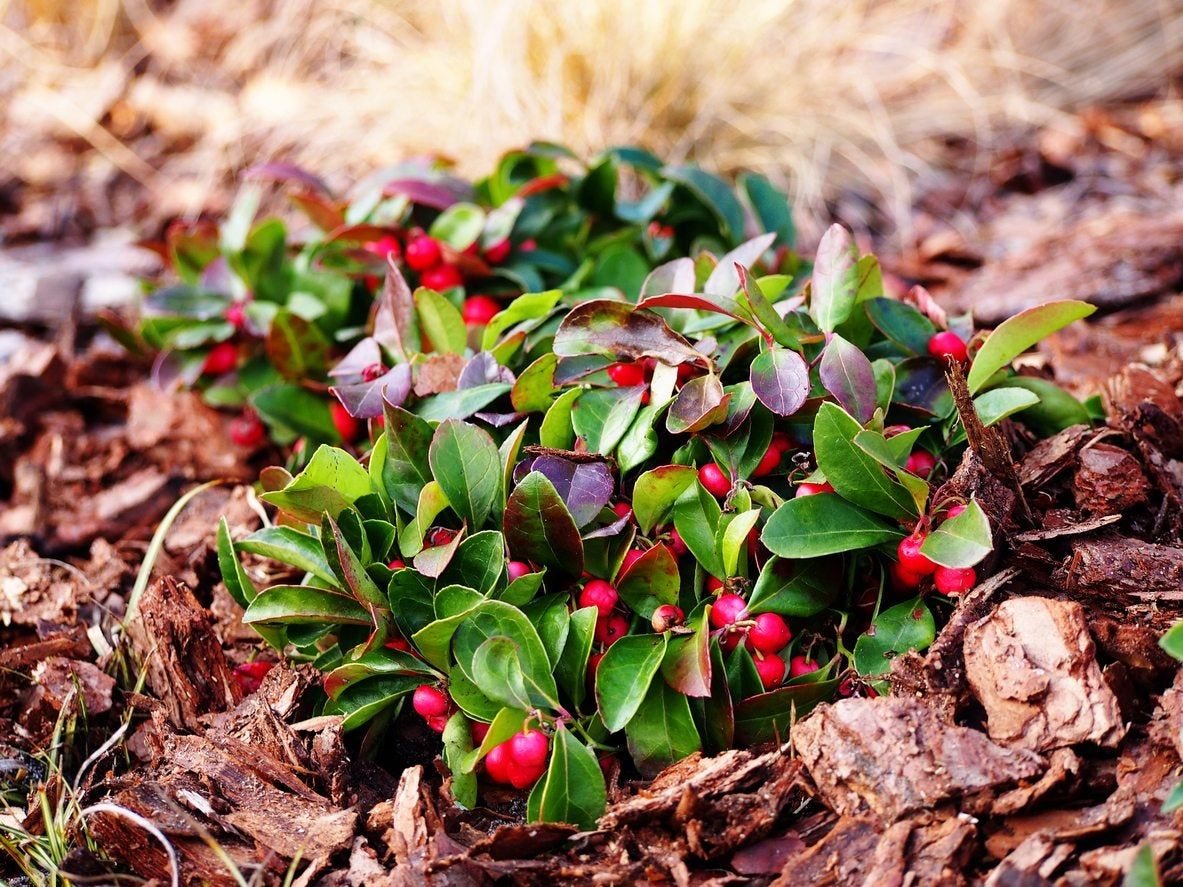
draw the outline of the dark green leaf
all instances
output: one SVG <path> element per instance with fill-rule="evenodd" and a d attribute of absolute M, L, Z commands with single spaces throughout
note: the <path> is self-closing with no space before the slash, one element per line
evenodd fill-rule
<path fill-rule="evenodd" d="M 762 542 L 775 554 L 787 558 L 810 558 L 870 547 L 887 542 L 894 542 L 903 536 L 902 531 L 834 494 L 820 494 L 788 500 L 770 517 L 761 535 Z"/>
<path fill-rule="evenodd" d="M 509 549 L 516 559 L 550 567 L 565 574 L 578 576 L 582 572 L 584 558 L 583 543 L 574 520 L 551 482 L 539 472 L 530 472 L 515 488 L 506 505 L 503 530 Z"/>
<path fill-rule="evenodd" d="M 867 632 L 857 638 L 854 653 L 854 665 L 861 675 L 872 677 L 888 673 L 896 657 L 907 651 L 925 649 L 935 640 L 935 623 L 931 613 L 917 597 L 892 607 L 878 615 Z"/>
<path fill-rule="evenodd" d="M 433 476 L 445 494 L 453 510 L 473 529 L 483 526 L 497 499 L 501 485 L 501 461 L 496 445 L 488 433 L 474 426 L 455 420 L 445 420 L 437 428 L 429 450 L 429 461 Z"/>
<path fill-rule="evenodd" d="M 620 731 L 631 720 L 644 699 L 651 683 L 659 668 L 666 650 L 667 638 L 663 635 L 629 635 L 619 639 L 609 647 L 596 671 L 596 696 L 605 727 L 611 732 Z"/>

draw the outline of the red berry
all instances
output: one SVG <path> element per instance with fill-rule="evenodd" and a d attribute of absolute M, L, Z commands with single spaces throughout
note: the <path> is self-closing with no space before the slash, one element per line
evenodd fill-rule
<path fill-rule="evenodd" d="M 721 590 L 725 587 L 725 583 L 716 577 L 708 575 L 705 584 L 707 592 L 713 594 Z"/>
<path fill-rule="evenodd" d="M 387 565 L 389 569 L 393 571 L 397 570 L 404 569 L 406 566 L 405 562 L 400 559 L 394 559 L 389 561 Z"/>
<path fill-rule="evenodd" d="M 920 583 L 922 576 L 913 573 L 903 567 L 898 561 L 891 565 L 890 572 L 893 586 L 900 590 L 904 590 L 916 588 Z"/>
<path fill-rule="evenodd" d="M 510 771 L 512 764 L 507 743 L 502 743 L 489 750 L 484 759 L 485 767 L 490 778 L 499 783 L 508 784 L 510 780 Z"/>
<path fill-rule="evenodd" d="M 450 707 L 448 697 L 437 687 L 425 684 L 417 688 L 413 693 L 412 704 L 415 711 L 424 718 L 436 717 L 446 715 Z"/>
<path fill-rule="evenodd" d="M 510 757 L 515 764 L 522 768 L 533 769 L 545 765 L 549 749 L 549 744 L 546 736 L 542 731 L 535 729 L 527 729 L 516 734 L 508 740 Z"/>
<path fill-rule="evenodd" d="M 597 621 L 594 631 L 595 640 L 606 647 L 610 646 L 616 641 L 627 634 L 629 624 L 627 619 L 620 615 L 615 614 L 607 616 L 601 616 Z"/>
<path fill-rule="evenodd" d="M 639 363 L 614 363 L 607 368 L 607 373 L 612 381 L 620 387 L 628 387 L 644 384 L 645 380 L 645 368 Z"/>
<path fill-rule="evenodd" d="M 633 514 L 633 508 L 626 502 L 618 502 L 612 505 L 613 512 L 617 515 L 618 518 L 631 518 Z"/>
<path fill-rule="evenodd" d="M 332 421 L 342 440 L 347 443 L 351 442 L 359 436 L 360 424 L 339 401 L 334 400 L 329 403 Z"/>
<path fill-rule="evenodd" d="M 458 531 L 450 528 L 442 527 L 435 527 L 429 531 L 427 540 L 431 547 L 435 547 L 448 544 L 457 536 Z"/>
<path fill-rule="evenodd" d="M 519 561 L 510 561 L 507 566 L 508 579 L 512 582 L 534 571 L 529 564 Z"/>
<path fill-rule="evenodd" d="M 762 477 L 768 475 L 780 465 L 781 457 L 781 451 L 770 446 L 753 471 L 753 477 Z"/>
<path fill-rule="evenodd" d="M 951 331 L 943 331 L 937 333 L 930 338 L 927 346 L 930 355 L 940 359 L 950 358 L 958 362 L 964 362 L 968 356 L 966 344 L 957 334 Z"/>
<path fill-rule="evenodd" d="M 905 464 L 905 469 L 914 474 L 923 477 L 927 477 L 936 466 L 936 460 L 934 456 L 925 450 L 919 450 L 910 454 Z"/>
<path fill-rule="evenodd" d="M 384 647 L 388 649 L 393 649 L 405 652 L 411 652 L 410 643 L 400 636 L 396 635 L 386 641 Z"/>
<path fill-rule="evenodd" d="M 820 666 L 817 662 L 802 655 L 791 656 L 789 667 L 789 675 L 794 678 L 820 670 Z"/>
<path fill-rule="evenodd" d="M 789 435 L 783 432 L 777 432 L 772 435 L 770 446 L 775 449 L 783 455 L 793 448 Z"/>
<path fill-rule="evenodd" d="M 677 365 L 677 379 L 678 383 L 683 384 L 698 375 L 699 369 L 695 364 L 684 362 Z"/>
<path fill-rule="evenodd" d="M 976 581 L 976 575 L 973 568 L 957 568 L 937 567 L 933 575 L 935 585 L 938 591 L 946 595 L 955 596 L 972 589 Z"/>
<path fill-rule="evenodd" d="M 470 731 L 473 744 L 478 747 L 483 742 L 487 735 L 491 725 L 487 723 L 479 721 L 473 721 L 470 725 Z"/>
<path fill-rule="evenodd" d="M 487 262 L 494 265 L 502 263 L 508 257 L 511 250 L 511 243 L 509 239 L 505 238 L 491 245 L 484 250 L 484 257 Z"/>
<path fill-rule="evenodd" d="M 380 361 L 367 366 L 363 369 L 361 375 L 364 382 L 371 382 L 381 377 L 386 371 L 385 367 Z"/>
<path fill-rule="evenodd" d="M 699 481 L 708 492 L 715 496 L 725 496 L 731 491 L 732 485 L 730 479 L 716 463 L 711 462 L 702 466 L 698 473 Z"/>
<path fill-rule="evenodd" d="M 785 677 L 785 663 L 778 655 L 771 654 L 759 657 L 755 661 L 755 667 L 765 690 L 771 690 L 780 685 Z"/>
<path fill-rule="evenodd" d="M 652 616 L 651 623 L 655 632 L 662 633 L 682 623 L 684 619 L 684 614 L 680 607 L 670 604 L 663 604 L 656 608 Z"/>
<path fill-rule="evenodd" d="M 246 316 L 244 303 L 240 301 L 235 301 L 227 307 L 224 316 L 226 321 L 237 329 L 242 329 L 246 323 Z"/>
<path fill-rule="evenodd" d="M 253 448 L 262 444 L 266 438 L 266 429 L 258 417 L 251 413 L 244 413 L 231 421 L 229 429 L 230 438 L 236 445 L 246 448 Z"/>
<path fill-rule="evenodd" d="M 488 324 L 501 310 L 500 304 L 494 299 L 486 295 L 475 295 L 465 300 L 462 314 L 465 324 L 483 326 Z"/>
<path fill-rule="evenodd" d="M 426 723 L 430 729 L 438 733 L 442 733 L 445 729 L 449 719 L 448 715 L 444 715 L 434 716 L 426 718 Z"/>
<path fill-rule="evenodd" d="M 440 263 L 441 251 L 439 243 L 435 239 L 425 235 L 420 235 L 410 239 L 407 243 L 405 251 L 405 260 L 412 269 L 419 272 L 424 272 Z"/>
<path fill-rule="evenodd" d="M 440 292 L 463 285 L 463 278 L 458 268 L 450 264 L 442 263 L 420 273 L 420 282 L 426 288 Z"/>
<path fill-rule="evenodd" d="M 608 582 L 598 579 L 593 579 L 586 584 L 579 595 L 578 602 L 580 607 L 595 606 L 601 617 L 606 617 L 611 613 L 619 600 L 619 596 L 615 588 Z"/>
<path fill-rule="evenodd" d="M 883 434 L 885 438 L 890 438 L 907 432 L 911 430 L 910 426 L 899 424 L 895 424 L 884 428 Z"/>
<path fill-rule="evenodd" d="M 537 243 L 535 239 L 531 238 L 524 241 L 519 245 L 519 249 L 524 252 L 529 252 L 537 249 Z"/>
<path fill-rule="evenodd" d="M 920 552 L 920 548 L 928 535 L 919 529 L 910 535 L 901 540 L 897 548 L 898 563 L 903 571 L 921 577 L 929 575 L 936 569 L 936 564 Z"/>
<path fill-rule="evenodd" d="M 605 654 L 602 652 L 592 652 L 589 656 L 586 673 L 589 687 L 594 687 L 595 676 L 601 661 Z"/>
<path fill-rule="evenodd" d="M 801 482 L 797 487 L 793 497 L 797 498 L 826 493 L 834 493 L 834 488 L 828 481 L 820 484 L 808 482 Z"/>
<path fill-rule="evenodd" d="M 385 235 L 376 240 L 363 243 L 363 249 L 379 257 L 384 258 L 391 256 L 397 259 L 401 252 L 400 244 L 397 238 L 392 235 Z"/>
<path fill-rule="evenodd" d="M 950 519 L 956 517 L 965 511 L 967 507 L 965 504 L 956 504 L 949 507 L 946 512 L 946 519 Z"/>
<path fill-rule="evenodd" d="M 792 638 L 792 634 L 786 621 L 777 613 L 761 613 L 754 617 L 754 624 L 748 631 L 747 643 L 750 648 L 763 653 L 777 653 L 786 646 Z"/>
<path fill-rule="evenodd" d="M 523 790 L 532 786 L 544 774 L 546 769 L 545 765 L 534 767 L 522 767 L 511 762 L 509 770 L 509 782 L 516 789 Z"/>
<path fill-rule="evenodd" d="M 232 343 L 223 342 L 214 345 L 208 353 L 202 365 L 202 373 L 209 375 L 222 375 L 235 369 L 238 361 L 238 350 Z"/>
<path fill-rule="evenodd" d="M 680 557 L 684 555 L 688 552 L 688 547 L 676 529 L 672 529 L 669 535 L 670 541 L 670 546 L 674 552 L 676 557 Z"/>
<path fill-rule="evenodd" d="M 620 574 L 624 574 L 645 554 L 642 550 L 630 549 L 624 556 L 620 570 Z"/>
<path fill-rule="evenodd" d="M 241 664 L 235 667 L 233 671 L 233 677 L 244 693 L 249 694 L 257 691 L 261 685 L 263 679 L 276 663 L 269 660 L 254 660 L 254 661 Z"/>
<path fill-rule="evenodd" d="M 747 616 L 747 606 L 743 598 L 733 593 L 724 593 L 715 600 L 711 610 L 710 617 L 711 624 L 718 628 L 724 628 L 731 625 Z"/>

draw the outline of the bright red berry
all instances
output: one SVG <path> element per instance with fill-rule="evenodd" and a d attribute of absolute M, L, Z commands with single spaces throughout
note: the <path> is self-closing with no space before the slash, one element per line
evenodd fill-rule
<path fill-rule="evenodd" d="M 246 323 L 246 315 L 244 303 L 240 301 L 235 301 L 228 306 L 224 314 L 225 320 L 237 329 L 242 329 Z"/>
<path fill-rule="evenodd" d="M 537 767 L 524 767 L 516 764 L 511 761 L 509 772 L 509 782 L 516 789 L 523 790 L 533 785 L 545 772 L 545 764 Z"/>
<path fill-rule="evenodd" d="M 470 731 L 473 744 L 478 747 L 483 742 L 487 735 L 491 725 L 487 723 L 479 721 L 473 721 L 470 725 Z"/>
<path fill-rule="evenodd" d="M 789 667 L 789 675 L 794 678 L 820 670 L 820 666 L 817 662 L 802 655 L 791 656 Z"/>
<path fill-rule="evenodd" d="M 960 568 L 937 567 L 933 575 L 934 583 L 938 591 L 946 595 L 953 596 L 959 595 L 973 588 L 976 581 L 976 575 L 973 568 Z"/>
<path fill-rule="evenodd" d="M 549 744 L 546 736 L 542 731 L 535 729 L 527 729 L 516 734 L 508 740 L 510 757 L 515 764 L 521 767 L 531 769 L 545 765 L 549 749 Z"/>
<path fill-rule="evenodd" d="M 670 542 L 670 546 L 674 552 L 676 557 L 680 557 L 688 553 L 688 547 L 676 529 L 672 529 L 669 535 Z"/>
<path fill-rule="evenodd" d="M 399 635 L 395 635 L 387 640 L 384 645 L 385 648 L 397 650 L 405 652 L 411 652 L 411 648 L 409 642 Z"/>
<path fill-rule="evenodd" d="M 362 370 L 361 374 L 363 381 L 368 382 L 374 381 L 386 373 L 386 368 L 380 361 L 367 366 Z"/>
<path fill-rule="evenodd" d="M 755 667 L 765 690 L 771 690 L 780 685 L 785 677 L 785 663 L 778 655 L 770 654 L 755 658 Z"/>
<path fill-rule="evenodd" d="M 424 718 L 428 718 L 442 716 L 448 713 L 450 706 L 448 698 L 440 689 L 434 686 L 425 684 L 415 689 L 412 698 L 412 705 L 415 711 Z"/>
<path fill-rule="evenodd" d="M 630 549 L 624 556 L 620 570 L 620 574 L 627 572 L 637 561 L 643 557 L 644 552 L 636 549 Z"/>
<path fill-rule="evenodd" d="M 683 623 L 684 613 L 677 605 L 663 604 L 655 609 L 650 622 L 655 632 L 662 633 Z"/>
<path fill-rule="evenodd" d="M 772 435 L 770 446 L 778 451 L 783 455 L 792 449 L 792 443 L 787 433 L 781 432 L 777 432 Z"/>
<path fill-rule="evenodd" d="M 512 764 L 507 745 L 503 742 L 489 750 L 484 759 L 485 767 L 490 778 L 499 783 L 508 784 L 510 780 L 510 771 Z"/>
<path fill-rule="evenodd" d="M 940 359 L 946 359 L 950 358 L 958 362 L 964 362 L 968 356 L 966 344 L 957 334 L 951 331 L 943 331 L 935 334 L 930 338 L 927 346 L 930 355 Z"/>
<path fill-rule="evenodd" d="M 595 640 L 606 647 L 610 646 L 616 641 L 627 634 L 629 624 L 627 619 L 617 613 L 607 616 L 601 616 L 597 621 L 594 631 Z"/>
<path fill-rule="evenodd" d="M 612 509 L 618 518 L 632 518 L 633 514 L 633 508 L 626 502 L 618 502 L 612 505 Z"/>
<path fill-rule="evenodd" d="M 619 362 L 611 365 L 607 368 L 607 373 L 612 381 L 620 387 L 628 387 L 644 384 L 645 380 L 645 369 L 641 363 L 627 363 Z"/>
<path fill-rule="evenodd" d="M 695 364 L 684 362 L 677 365 L 677 380 L 679 384 L 683 384 L 698 375 L 699 369 Z"/>
<path fill-rule="evenodd" d="M 347 443 L 351 442 L 359 436 L 360 424 L 339 401 L 332 400 L 329 405 L 333 424 L 342 440 Z"/>
<path fill-rule="evenodd" d="M 456 266 L 445 263 L 441 263 L 420 273 L 420 282 L 426 288 L 440 292 L 463 285 L 463 277 Z"/>
<path fill-rule="evenodd" d="M 894 588 L 905 590 L 916 588 L 923 577 L 904 568 L 898 561 L 891 564 L 890 574 Z"/>
<path fill-rule="evenodd" d="M 902 570 L 920 577 L 929 575 L 935 570 L 937 565 L 926 556 L 921 553 L 920 549 L 927 536 L 925 532 L 918 530 L 901 540 L 897 548 L 898 562 Z"/>
<path fill-rule="evenodd" d="M 238 359 L 238 350 L 232 343 L 222 342 L 213 346 L 206 356 L 202 366 L 202 373 L 209 375 L 222 375 L 235 369 Z"/>
<path fill-rule="evenodd" d="M 743 598 L 733 593 L 723 593 L 714 601 L 710 615 L 711 624 L 718 628 L 724 628 L 731 625 L 747 616 L 747 606 Z"/>
<path fill-rule="evenodd" d="M 405 251 L 405 260 L 412 269 L 419 272 L 424 272 L 438 265 L 441 259 L 441 253 L 440 244 L 435 239 L 425 235 L 420 235 L 410 239 L 407 243 Z"/>
<path fill-rule="evenodd" d="M 445 729 L 449 719 L 448 715 L 444 715 L 434 716 L 426 718 L 426 722 L 429 728 L 435 732 L 442 733 Z"/>
<path fill-rule="evenodd" d="M 485 260 L 491 264 L 496 265 L 505 261 L 509 256 L 511 249 L 511 243 L 509 239 L 505 238 L 486 248 L 483 253 Z"/>
<path fill-rule="evenodd" d="M 265 427 L 258 417 L 252 413 L 244 413 L 231 421 L 229 428 L 230 439 L 237 445 L 246 448 L 256 448 L 266 440 L 266 431 Z"/>
<path fill-rule="evenodd" d="M 243 692 L 247 694 L 255 692 L 259 689 L 264 678 L 275 665 L 275 661 L 267 660 L 256 660 L 240 664 L 234 668 L 233 677 Z"/>
<path fill-rule="evenodd" d="M 698 473 L 699 481 L 708 492 L 715 496 L 725 496 L 731 491 L 732 485 L 730 479 L 716 463 L 711 462 L 702 466 Z"/>
<path fill-rule="evenodd" d="M 607 617 L 615 607 L 619 599 L 616 589 L 608 582 L 598 579 L 593 579 L 586 584 L 579 595 L 578 602 L 580 607 L 595 606 L 601 617 Z"/>
<path fill-rule="evenodd" d="M 462 313 L 464 321 L 467 325 L 482 326 L 487 325 L 501 310 L 500 304 L 490 296 L 484 295 L 475 295 L 465 300 Z"/>
<path fill-rule="evenodd" d="M 534 571 L 529 564 L 519 561 L 510 561 L 507 566 L 507 572 L 510 582 L 514 581 Z"/>
<path fill-rule="evenodd" d="M 956 504 L 949 507 L 946 512 L 946 519 L 950 519 L 958 516 L 966 510 L 967 506 L 964 504 Z"/>
<path fill-rule="evenodd" d="M 905 469 L 910 472 L 918 476 L 927 477 L 936 466 L 936 459 L 932 454 L 924 450 L 918 450 L 910 454 L 905 464 Z"/>
<path fill-rule="evenodd" d="M 381 258 L 385 258 L 392 256 L 397 259 L 401 253 L 401 247 L 397 238 L 392 235 L 385 235 L 374 241 L 370 241 L 363 243 L 363 249 Z"/>
<path fill-rule="evenodd" d="M 713 594 L 721 590 L 725 587 L 725 583 L 716 577 L 708 575 L 705 584 L 707 592 Z"/>
<path fill-rule="evenodd" d="M 754 623 L 748 631 L 747 643 L 750 648 L 763 653 L 777 653 L 787 645 L 792 638 L 792 634 L 786 621 L 778 613 L 760 613 L 754 617 Z"/>
<path fill-rule="evenodd" d="M 753 477 L 762 477 L 768 475 L 780 465 L 781 459 L 781 451 L 771 446 L 763 456 L 753 472 Z"/>
<path fill-rule="evenodd" d="M 397 570 L 404 569 L 406 566 L 405 562 L 400 559 L 394 559 L 389 561 L 387 565 L 389 569 L 393 571 Z"/>
<path fill-rule="evenodd" d="M 435 527 L 429 531 L 427 541 L 432 547 L 449 544 L 457 536 L 458 531 L 450 528 L 442 527 Z"/>
<path fill-rule="evenodd" d="M 835 491 L 832 485 L 828 481 L 820 484 L 808 482 L 802 482 L 798 485 L 794 495 L 795 498 L 827 493 L 832 493 Z"/>

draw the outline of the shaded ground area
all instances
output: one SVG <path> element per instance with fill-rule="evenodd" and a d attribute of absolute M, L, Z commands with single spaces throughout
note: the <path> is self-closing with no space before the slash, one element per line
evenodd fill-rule
<path fill-rule="evenodd" d="M 184 883 L 235 884 L 230 866 L 261 883 L 380 885 L 517 883 L 1118 884 L 1148 846 L 1166 882 L 1183 879 L 1183 818 L 1162 808 L 1183 767 L 1183 676 L 1156 641 L 1183 613 L 1183 385 L 1179 148 L 1142 110 L 1086 120 L 1080 141 L 1065 145 L 1038 138 L 993 158 L 987 188 L 972 194 L 935 182 L 916 207 L 916 250 L 887 265 L 901 278 L 926 282 L 950 310 L 971 306 L 985 324 L 1039 300 L 1070 296 L 1098 301 L 1106 313 L 1051 340 L 1028 368 L 1104 394 L 1112 414 L 1104 427 L 1076 426 L 1038 444 L 1005 422 L 1001 432 L 967 423 L 972 448 L 936 497 L 976 495 L 995 527 L 996 551 L 929 651 L 896 661 L 893 696 L 825 704 L 803 719 L 785 744 L 686 760 L 649 782 L 614 770 L 608 810 L 595 833 L 521 824 L 522 797 L 489 791 L 490 807 L 468 812 L 453 806 L 434 735 L 410 716 L 393 726 L 397 742 L 342 735 L 338 720 L 311 716 L 308 691 L 316 674 L 277 666 L 263 678 L 241 666 L 262 654 L 219 581 L 211 528 L 224 513 L 236 538 L 260 522 L 249 483 L 272 454 L 231 450 L 220 417 L 193 399 L 166 397 L 149 384 L 151 367 L 132 364 L 86 325 L 65 324 L 55 340 L 7 338 L 0 378 L 0 789 L 11 806 L 1 821 L 19 831 L 28 858 L 43 851 L 69 872 L 106 878 L 117 868 L 164 881 L 178 864 Z M 182 490 L 212 477 L 229 479 L 195 500 L 168 531 L 125 638 L 121 627 L 153 529 Z M 43 809 L 25 803 L 42 786 L 53 801 Z M 154 837 L 129 812 L 158 826 Z"/>

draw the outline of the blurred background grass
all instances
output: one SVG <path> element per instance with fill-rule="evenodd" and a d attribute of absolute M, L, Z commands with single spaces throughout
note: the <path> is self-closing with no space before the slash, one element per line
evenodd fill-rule
<path fill-rule="evenodd" d="M 754 167 L 790 188 L 804 217 L 824 217 L 827 202 L 852 192 L 881 206 L 888 219 L 905 219 L 914 186 L 952 140 L 986 146 L 1022 128 L 1053 124 L 1090 105 L 1159 92 L 1183 71 L 1183 0 L 517 0 L 173 0 L 0 0 L 0 203 L 25 214 L 8 236 L 44 235 L 143 219 L 151 222 L 223 207 L 236 171 L 258 160 L 281 158 L 307 165 L 339 183 L 410 154 L 444 153 L 466 173 L 483 173 L 501 151 L 537 137 L 562 141 L 585 153 L 621 141 L 639 143 L 679 160 L 687 157 L 723 173 Z"/>

